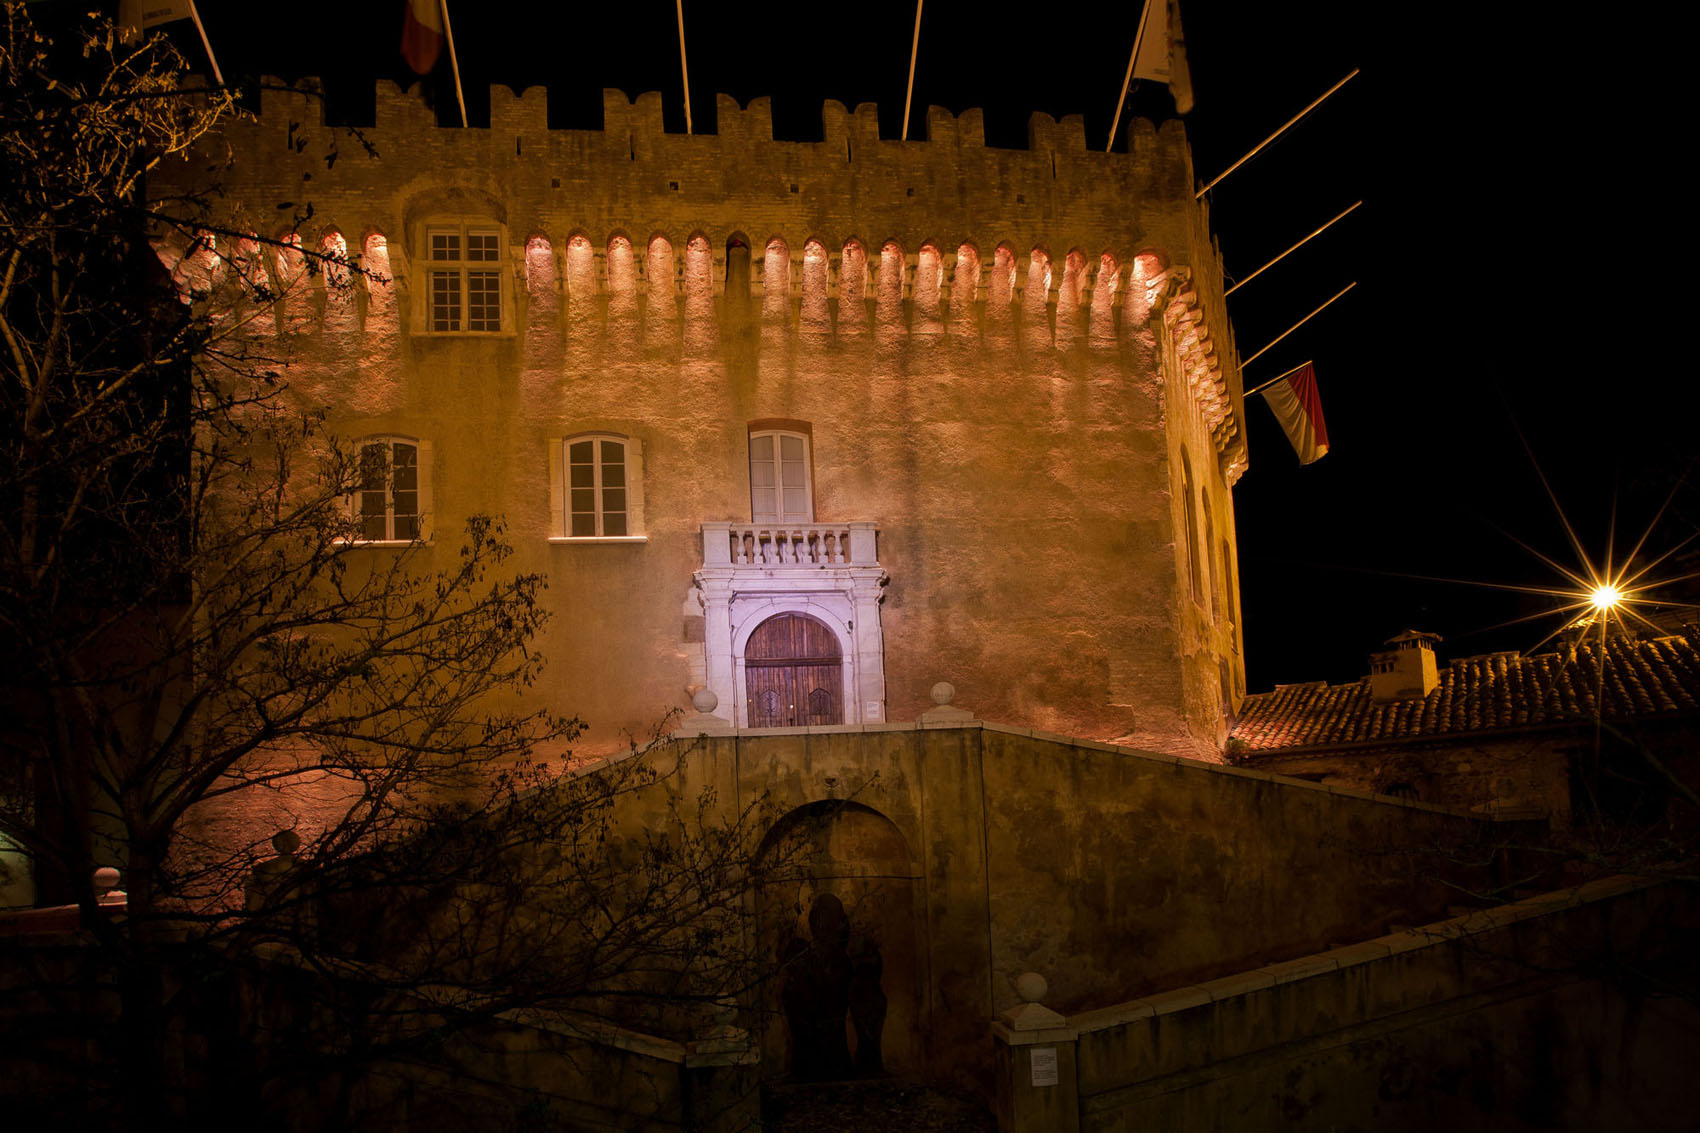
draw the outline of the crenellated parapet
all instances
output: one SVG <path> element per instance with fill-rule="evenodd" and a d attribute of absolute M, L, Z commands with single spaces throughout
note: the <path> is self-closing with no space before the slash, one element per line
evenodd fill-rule
<path fill-rule="evenodd" d="M 727 319 L 748 319 L 814 342 L 865 334 L 1107 354 L 1137 352 L 1167 334 L 1182 361 L 1187 389 L 1231 481 L 1245 468 L 1244 439 L 1234 414 L 1239 374 L 1221 299 L 1221 271 L 1180 123 L 1133 122 L 1127 153 L 1089 150 L 1081 117 L 1031 116 L 1026 150 L 988 147 L 980 111 L 927 110 L 924 141 L 881 138 L 876 106 L 824 103 L 820 142 L 775 141 L 768 99 L 742 105 L 722 94 L 715 135 L 681 135 L 664 130 L 661 94 L 605 91 L 602 130 L 549 129 L 545 90 L 492 87 L 488 128 L 443 128 L 417 95 L 380 82 L 373 125 L 360 130 L 374 155 L 342 139 L 333 165 L 322 156 L 335 131 L 324 124 L 322 102 L 310 92 L 265 89 L 259 115 L 228 127 L 225 139 L 238 160 L 218 175 L 257 233 L 336 253 L 362 268 L 351 302 L 313 276 L 314 300 L 282 301 L 277 330 L 340 332 L 388 342 L 424 331 L 423 225 L 442 215 L 489 220 L 503 231 L 503 334 L 546 338 L 563 332 L 653 342 L 679 328 L 686 343 L 714 337 Z M 279 215 L 297 215 L 311 201 L 311 221 L 271 232 Z M 279 254 L 268 268 L 276 282 L 300 269 Z"/>

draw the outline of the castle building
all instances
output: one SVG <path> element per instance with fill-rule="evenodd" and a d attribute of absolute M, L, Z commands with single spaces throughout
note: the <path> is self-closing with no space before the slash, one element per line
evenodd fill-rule
<path fill-rule="evenodd" d="M 740 729 L 914 720 L 936 680 L 951 679 L 987 717 L 1080 737 L 1214 759 L 1244 685 L 1232 487 L 1246 466 L 1240 382 L 1215 251 L 1180 124 L 1135 123 L 1128 153 L 1087 152 L 1081 120 L 1033 116 L 1027 151 L 987 148 L 979 112 L 928 112 L 925 142 L 881 140 L 873 107 L 824 106 L 822 142 L 776 142 L 768 102 L 720 99 L 718 136 L 664 133 L 660 96 L 607 93 L 601 132 L 548 129 L 543 91 L 492 90 L 490 128 L 441 129 L 421 101 L 385 84 L 378 89 L 371 157 L 345 155 L 330 168 L 296 143 L 325 125 L 317 100 L 267 92 L 258 118 L 227 128 L 233 161 L 217 175 L 256 232 L 347 256 L 362 269 L 349 288 L 308 272 L 299 253 L 259 256 L 282 297 L 253 327 L 285 356 L 290 386 L 364 453 L 367 483 L 353 503 L 374 556 L 421 536 L 427 562 L 454 553 L 469 514 L 505 515 L 518 569 L 548 575 L 545 702 L 587 721 L 589 749 L 644 732 L 693 698 Z M 313 218 L 276 232 L 274 202 L 305 192 Z M 205 178 L 191 165 L 159 177 Z"/>

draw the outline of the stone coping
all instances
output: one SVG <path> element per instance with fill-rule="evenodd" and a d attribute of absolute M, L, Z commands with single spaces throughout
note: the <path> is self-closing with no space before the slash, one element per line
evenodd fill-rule
<path fill-rule="evenodd" d="M 765 728 L 739 728 L 729 724 L 718 726 L 685 726 L 673 731 L 666 739 L 680 741 L 708 738 L 756 739 L 765 737 L 918 732 L 955 729 L 984 731 L 1038 740 L 1093 751 L 1100 751 L 1158 763 L 1189 767 L 1215 773 L 1396 807 L 1479 821 L 1527 821 L 1526 816 L 1491 814 L 1329 785 L 1241 766 L 1199 760 L 1090 739 L 981 720 L 917 721 Z M 618 753 L 574 768 L 580 773 L 630 757 L 631 753 Z"/>
<path fill-rule="evenodd" d="M 696 1041 L 680 1042 L 631 1030 L 596 1018 L 567 1011 L 536 1008 L 519 1008 L 500 1013 L 496 1018 L 502 1021 L 557 1034 L 688 1067 L 716 1065 L 751 1064 L 758 1062 L 760 1056 L 744 1030 L 727 1027 Z"/>
<path fill-rule="evenodd" d="M 1550 892 L 1392 934 L 1269 965 L 1070 1016 L 1067 1023 L 1074 1036 L 1104 1030 L 1221 1001 L 1264 989 L 1343 970 L 1395 956 L 1507 927 L 1518 922 L 1614 898 L 1664 883 L 1660 879 L 1629 875 L 1618 875 Z"/>

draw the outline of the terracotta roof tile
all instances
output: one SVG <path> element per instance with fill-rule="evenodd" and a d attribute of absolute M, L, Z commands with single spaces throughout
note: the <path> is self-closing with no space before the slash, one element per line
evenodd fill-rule
<path fill-rule="evenodd" d="M 1599 643 L 1585 641 L 1571 650 L 1528 657 L 1502 653 L 1455 659 L 1439 669 L 1439 684 L 1425 700 L 1373 704 L 1368 678 L 1335 687 L 1319 682 L 1283 686 L 1244 698 L 1233 735 L 1253 753 L 1342 743 L 1366 743 L 1592 720 L 1597 689 L 1606 719 L 1700 711 L 1700 652 L 1694 636 L 1609 641 L 1602 680 Z"/>

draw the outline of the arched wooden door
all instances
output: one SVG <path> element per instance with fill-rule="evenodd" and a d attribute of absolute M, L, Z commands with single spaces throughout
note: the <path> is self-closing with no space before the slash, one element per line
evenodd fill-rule
<path fill-rule="evenodd" d="M 758 625 L 745 646 L 747 714 L 750 727 L 775 727 L 844 723 L 842 655 L 836 636 L 824 624 L 801 614 L 780 614 Z"/>

